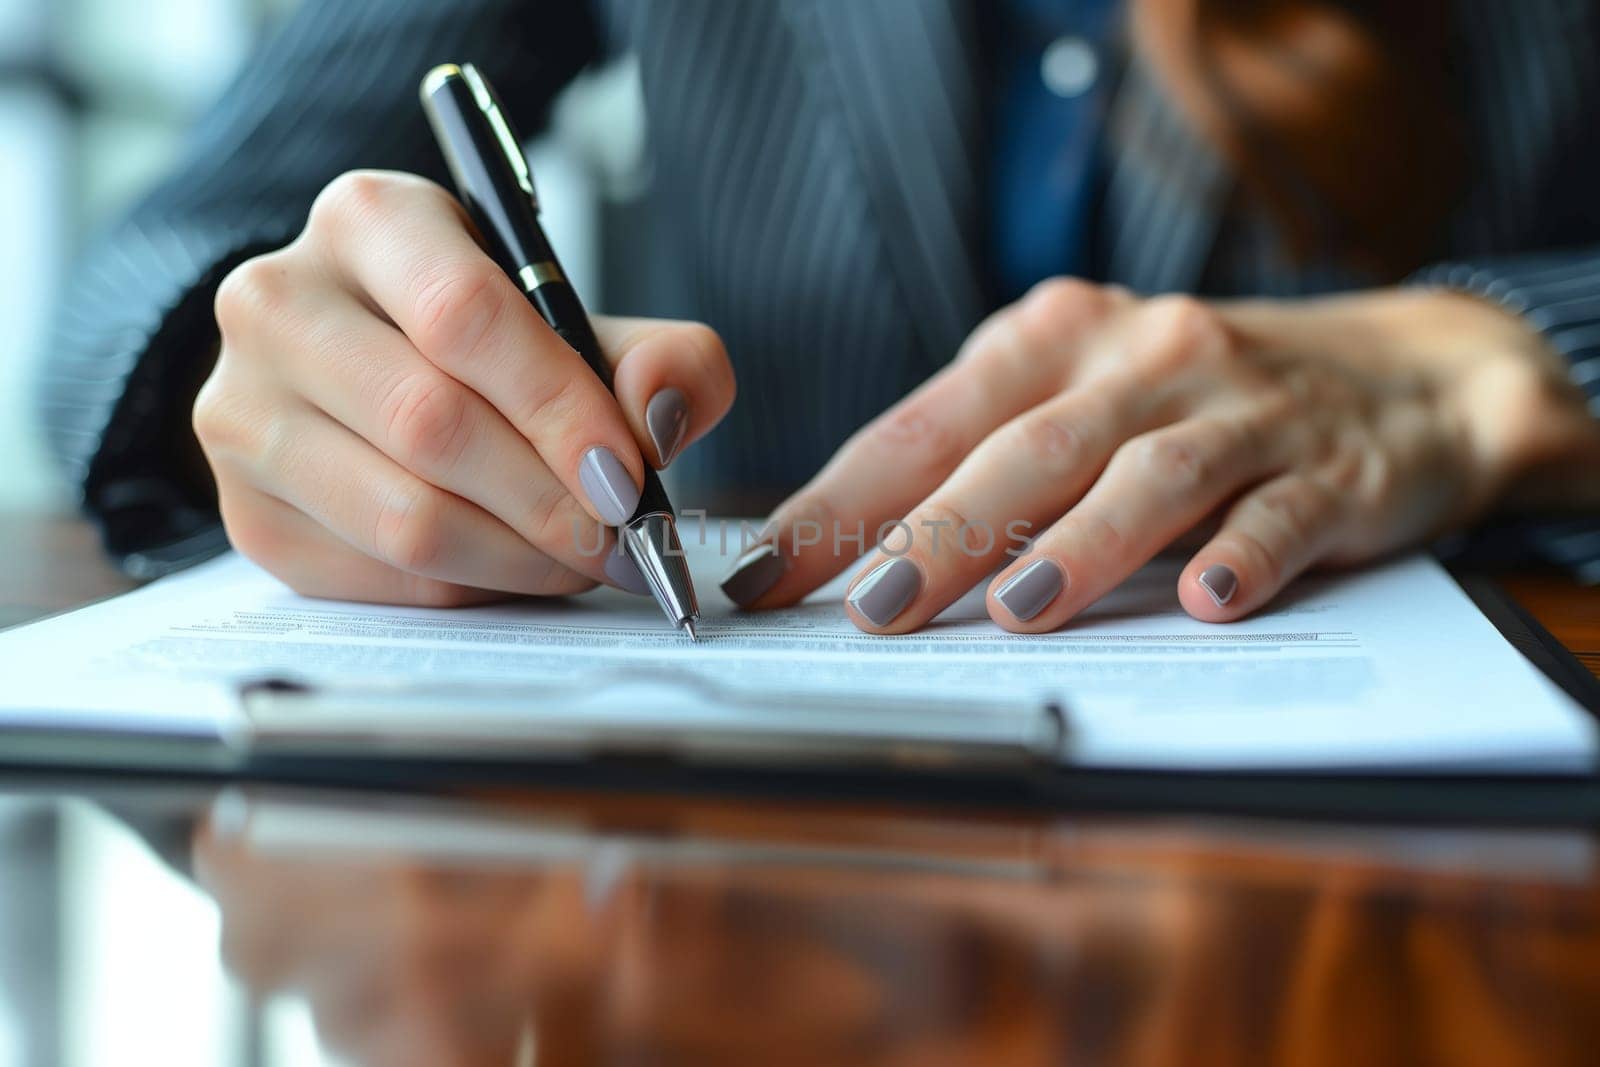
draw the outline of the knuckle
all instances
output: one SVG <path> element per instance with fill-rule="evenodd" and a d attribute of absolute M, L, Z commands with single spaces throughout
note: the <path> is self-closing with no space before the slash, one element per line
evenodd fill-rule
<path fill-rule="evenodd" d="M 377 170 L 354 170 L 340 174 L 327 184 L 313 202 L 308 221 L 311 230 L 338 229 L 369 219 L 385 210 L 396 182 L 396 175 Z"/>
<path fill-rule="evenodd" d="M 1278 378 L 1261 382 L 1255 390 L 1254 397 L 1257 425 L 1280 424 L 1298 418 L 1315 405 L 1303 382 L 1302 376 L 1291 373 Z"/>
<path fill-rule="evenodd" d="M 1390 510 L 1400 494 L 1401 477 L 1394 459 L 1381 449 L 1371 449 L 1363 456 L 1359 466 L 1359 484 L 1357 495 L 1370 511 L 1381 514 Z"/>
<path fill-rule="evenodd" d="M 191 422 L 196 438 L 208 456 L 230 455 L 256 458 L 266 452 L 272 436 L 272 427 L 277 420 L 250 408 L 248 394 L 231 387 L 226 376 L 215 372 L 199 392 L 191 412 Z"/>
<path fill-rule="evenodd" d="M 1130 550 L 1130 543 L 1125 533 L 1103 514 L 1072 514 L 1063 522 L 1069 532 L 1069 541 L 1095 560 L 1113 560 L 1123 558 Z"/>
<path fill-rule="evenodd" d="M 191 410 L 191 426 L 196 438 L 208 452 L 224 443 L 231 428 L 225 413 L 225 404 L 222 397 L 224 387 L 222 378 L 215 371 L 200 388 Z"/>
<path fill-rule="evenodd" d="M 1098 285 L 1075 278 L 1055 277 L 1036 283 L 1025 296 L 1021 310 L 1023 322 L 1033 329 L 1041 329 L 1051 334 L 1058 334 L 1065 328 L 1075 327 L 1087 319 L 1097 318 L 1104 310 L 1109 298 Z"/>
<path fill-rule="evenodd" d="M 1003 328 L 994 331 L 997 343 L 985 347 L 992 359 L 1014 362 L 1020 360 L 1035 362 L 1043 355 L 1062 352 L 1071 341 L 1106 318 L 1113 298 L 1098 286 L 1078 279 L 1059 277 L 1045 280 L 1034 286 L 1019 304 L 1013 314 L 1004 315 L 1001 326 L 1010 325 L 1010 331 Z"/>
<path fill-rule="evenodd" d="M 1264 492 L 1254 497 L 1252 510 L 1257 524 L 1275 532 L 1277 542 L 1288 548 L 1295 545 L 1309 545 L 1317 537 L 1322 511 L 1314 491 L 1306 488 L 1294 489 L 1283 488 L 1270 492 Z"/>
<path fill-rule="evenodd" d="M 1119 468 L 1119 474 L 1126 474 L 1141 482 L 1157 486 L 1173 494 L 1182 495 L 1195 491 L 1210 482 L 1216 476 L 1218 464 L 1214 448 L 1207 448 L 1197 434 L 1159 433 L 1138 436 L 1122 446 L 1113 461 Z"/>
<path fill-rule="evenodd" d="M 1274 412 L 1259 411 L 1253 413 L 1216 422 L 1218 446 L 1225 463 L 1234 466 L 1268 462 L 1275 457 L 1300 456 L 1315 450 L 1316 434 L 1314 428 L 1302 420 L 1284 417 Z"/>
<path fill-rule="evenodd" d="M 1250 584 L 1257 588 L 1276 588 L 1283 583 L 1288 572 L 1284 548 L 1272 546 L 1269 539 L 1248 531 L 1240 531 L 1234 537 L 1234 554 L 1244 562 L 1251 576 Z"/>
<path fill-rule="evenodd" d="M 541 550 L 574 550 L 582 554 L 582 546 L 593 546 L 600 540 L 599 523 L 586 512 L 561 483 L 551 480 L 534 494 L 525 517 L 519 527 L 528 542 Z"/>
<path fill-rule="evenodd" d="M 1199 299 L 1185 295 L 1168 295 L 1151 299 L 1144 307 L 1140 332 L 1142 337 L 1141 362 L 1148 372 L 1161 376 L 1173 374 L 1229 352 L 1227 332 L 1218 314 Z"/>
<path fill-rule="evenodd" d="M 400 209 L 403 204 L 425 198 L 459 210 L 450 194 L 431 180 L 410 173 L 369 169 L 357 169 L 340 174 L 325 186 L 313 201 L 309 214 L 305 234 L 313 243 L 366 227 Z"/>
<path fill-rule="evenodd" d="M 1269 585 L 1276 586 L 1286 581 L 1297 561 L 1307 560 L 1326 539 L 1326 526 L 1338 514 L 1339 500 L 1334 490 L 1309 479 L 1301 479 L 1261 491 L 1247 499 L 1236 536 L 1241 553 Z"/>
<path fill-rule="evenodd" d="M 1359 450 L 1334 444 L 1331 448 L 1327 460 L 1320 473 L 1331 491 L 1347 499 L 1357 495 L 1361 492 L 1364 467 L 1363 456 Z"/>
<path fill-rule="evenodd" d="M 414 339 L 426 354 L 438 355 L 471 351 L 487 335 L 506 308 L 503 276 L 487 261 L 469 263 L 449 262 L 440 264 L 419 285 L 415 294 L 414 317 L 417 333 Z"/>
<path fill-rule="evenodd" d="M 929 558 L 940 558 L 959 548 L 963 531 L 981 531 L 982 527 L 969 521 L 967 510 L 949 499 L 930 500 L 918 509 L 911 521 L 913 540 Z"/>
<path fill-rule="evenodd" d="M 1036 413 L 1013 420 L 1006 432 L 1014 439 L 1007 443 L 1009 453 L 1023 457 L 1030 468 L 1046 479 L 1056 480 L 1068 477 L 1079 469 L 1084 458 L 1085 444 L 1079 430 L 1056 415 Z"/>
<path fill-rule="evenodd" d="M 399 452 L 398 459 L 407 466 L 434 469 L 453 466 L 464 452 L 471 430 L 471 409 L 466 392 L 442 375 L 426 374 L 407 379 L 394 388 L 384 402 L 382 415 L 387 439 Z"/>
<path fill-rule="evenodd" d="M 1198 298 L 1185 294 L 1169 294 L 1152 298 L 1147 305 L 1147 315 L 1151 330 L 1177 340 L 1190 343 L 1215 335 L 1221 328 L 1220 319 L 1208 305 Z"/>
<path fill-rule="evenodd" d="M 278 564 L 283 545 L 283 538 L 267 519 L 253 509 L 245 508 L 225 499 L 220 510 L 224 529 L 230 544 L 239 552 L 265 569 L 272 571 Z"/>
<path fill-rule="evenodd" d="M 420 485 L 392 491 L 378 511 L 373 537 L 375 553 L 381 561 L 407 573 L 424 573 L 433 569 L 443 556 L 445 545 L 445 503 L 441 494 Z"/>
<path fill-rule="evenodd" d="M 255 322 L 272 320 L 282 312 L 291 292 L 284 253 L 272 251 L 244 261 L 226 275 L 218 287 L 213 302 L 213 312 L 222 336 L 227 337 Z"/>
<path fill-rule="evenodd" d="M 517 411 L 512 413 L 513 426 L 531 440 L 536 432 L 548 432 L 554 427 L 578 427 L 590 424 L 593 420 L 586 418 L 589 398 L 580 378 L 569 374 L 562 376 L 551 376 L 549 380 L 529 382 L 527 395 Z"/>
<path fill-rule="evenodd" d="M 943 474 L 954 468 L 968 451 L 967 442 L 943 420 L 925 409 L 925 405 L 913 402 L 900 404 L 871 424 L 866 441 L 871 449 L 907 462 L 909 478 L 924 474 Z"/>

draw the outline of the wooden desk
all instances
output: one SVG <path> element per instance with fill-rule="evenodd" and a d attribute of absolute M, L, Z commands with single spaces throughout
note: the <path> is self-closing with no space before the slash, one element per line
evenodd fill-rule
<path fill-rule="evenodd" d="M 224 960 L 257 993 L 308 990 L 321 1040 L 353 1062 L 510 1063 L 537 1046 L 539 1062 L 1247 1065 L 1596 1064 L 1600 1052 L 1600 835 L 1585 830 L 1404 826 L 1082 813 L 984 814 L 889 805 L 753 802 L 512 790 L 441 811 L 440 802 L 248 791 L 175 820 L 170 798 L 145 808 L 125 795 L 111 805 L 174 856 L 188 851 L 199 883 L 220 904 Z M 0 609 L 15 620 L 123 588 L 80 523 L 14 518 L 0 522 Z M 1513 579 L 1518 599 L 1593 665 L 1600 650 L 1600 598 L 1545 574 Z"/>
<path fill-rule="evenodd" d="M 1600 678 L 1600 589 L 1581 587 L 1564 575 L 1550 573 L 1523 573 L 1504 576 L 1502 583 L 1520 605 L 1538 620 L 1596 676 Z"/>

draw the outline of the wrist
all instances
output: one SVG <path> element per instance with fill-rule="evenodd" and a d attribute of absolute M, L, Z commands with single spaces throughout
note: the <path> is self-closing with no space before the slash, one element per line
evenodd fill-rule
<path fill-rule="evenodd" d="M 1572 379 L 1567 362 L 1524 317 L 1489 299 L 1457 291 L 1417 289 L 1419 314 L 1416 333 L 1406 336 L 1410 352 L 1432 351 L 1455 381 L 1448 395 L 1463 419 L 1474 452 L 1490 484 L 1489 501 L 1501 509 L 1569 509 L 1600 504 L 1600 424 L 1588 411 L 1586 396 Z"/>

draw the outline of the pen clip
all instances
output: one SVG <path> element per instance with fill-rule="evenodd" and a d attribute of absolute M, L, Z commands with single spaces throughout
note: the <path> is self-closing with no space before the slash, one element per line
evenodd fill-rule
<path fill-rule="evenodd" d="M 539 214 L 540 206 L 533 177 L 520 143 L 494 91 L 472 63 L 442 64 L 429 71 L 422 82 L 422 94 L 425 98 L 452 76 L 461 78 L 468 88 L 476 106 L 483 115 L 494 135 L 506 163 L 527 196 L 535 214 Z"/>

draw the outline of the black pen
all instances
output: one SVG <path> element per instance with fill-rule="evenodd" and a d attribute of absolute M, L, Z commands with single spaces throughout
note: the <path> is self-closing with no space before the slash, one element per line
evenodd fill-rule
<path fill-rule="evenodd" d="M 471 64 L 443 64 L 426 73 L 420 88 L 422 105 L 456 185 L 458 195 L 489 247 L 487 251 L 518 284 L 547 323 L 578 353 L 609 390 L 613 388 L 610 370 L 582 305 L 568 281 L 538 221 L 539 206 L 531 173 L 519 142 L 491 87 Z M 674 512 L 656 472 L 647 464 L 638 508 L 618 533 L 624 548 L 640 571 L 668 618 L 695 640 L 694 622 L 699 613 L 693 586 L 675 527 Z"/>

